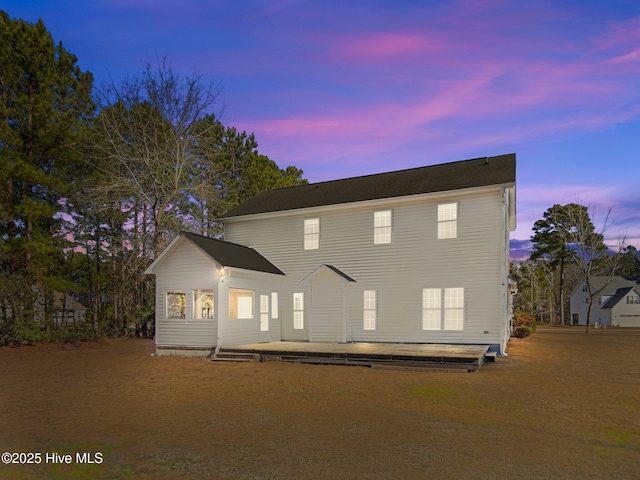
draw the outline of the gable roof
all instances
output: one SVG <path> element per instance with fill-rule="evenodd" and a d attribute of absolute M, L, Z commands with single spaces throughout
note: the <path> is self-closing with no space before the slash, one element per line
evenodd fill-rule
<path fill-rule="evenodd" d="M 515 153 L 498 156 L 481 158 L 383 173 L 271 190 L 260 193 L 220 217 L 221 220 L 240 216 L 279 211 L 397 197 L 493 185 L 515 184 L 515 168 L 516 162 Z"/>
<path fill-rule="evenodd" d="M 631 287 L 621 288 L 616 291 L 615 295 L 608 299 L 601 307 L 601 309 L 610 309 L 614 307 L 618 302 L 627 296 L 627 294 L 633 290 L 638 294 L 638 289 L 632 286 Z"/>
<path fill-rule="evenodd" d="M 83 305 L 78 302 L 72 297 L 63 293 L 58 291 L 54 291 L 53 296 L 53 306 L 54 310 L 87 310 L 87 308 Z"/>
<path fill-rule="evenodd" d="M 166 252 L 173 248 L 180 238 L 185 238 L 193 243 L 223 267 L 239 268 L 243 269 L 280 275 L 284 275 L 283 272 L 252 248 L 229 242 L 219 240 L 188 232 L 180 232 L 178 236 L 154 261 L 147 269 L 144 273 L 152 273 L 153 268 L 162 258 Z"/>
<path fill-rule="evenodd" d="M 592 282 L 593 289 L 596 291 L 603 289 L 598 293 L 601 295 L 614 295 L 618 288 L 632 287 L 636 285 L 640 285 L 640 277 L 630 276 L 623 277 L 619 276 L 611 278 L 604 276 L 595 276 Z M 584 279 L 582 282 L 578 283 L 570 293 L 570 298 L 575 294 L 582 295 L 582 288 L 585 284 Z M 603 287 L 606 282 L 608 284 Z"/>
<path fill-rule="evenodd" d="M 303 284 L 307 284 L 316 276 L 322 272 L 328 270 L 333 273 L 337 275 L 344 282 L 356 282 L 353 278 L 349 276 L 337 268 L 331 265 L 323 264 L 304 278 L 300 283 Z"/>

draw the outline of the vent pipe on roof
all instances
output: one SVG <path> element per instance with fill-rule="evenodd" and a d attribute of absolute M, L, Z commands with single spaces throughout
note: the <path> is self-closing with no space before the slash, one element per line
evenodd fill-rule
<path fill-rule="evenodd" d="M 484 165 L 488 165 L 489 163 L 489 157 L 485 157 Z"/>

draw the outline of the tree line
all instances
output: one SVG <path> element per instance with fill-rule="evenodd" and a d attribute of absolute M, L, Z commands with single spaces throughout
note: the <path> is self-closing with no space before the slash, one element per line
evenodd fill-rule
<path fill-rule="evenodd" d="M 544 212 L 543 218 L 535 222 L 531 239 L 533 247 L 530 257 L 519 264 L 511 264 L 511 278 L 517 282 L 518 291 L 514 298 L 514 309 L 517 315 L 523 313 L 533 316 L 537 322 L 545 322 L 558 325 L 570 324 L 570 306 L 567 296 L 577 286 L 585 282 L 589 303 L 585 329 L 588 334 L 592 309 L 599 293 L 617 276 L 640 278 L 640 253 L 633 245 L 625 245 L 624 237 L 614 252 L 604 243 L 604 234 L 613 225 L 608 214 L 598 229 L 593 223 L 587 206 L 574 203 L 565 205 L 556 204 Z"/>
<path fill-rule="evenodd" d="M 154 280 L 143 275 L 144 270 L 181 229 L 217 237 L 220 233 L 216 218 L 261 190 L 304 184 L 303 171 L 291 165 L 283 169 L 259 151 L 255 136 L 222 123 L 222 86 L 196 73 L 181 77 L 164 58 L 117 83 L 114 79 L 95 87 L 91 72 L 81 70 L 76 57 L 53 39 L 41 19 L 36 24 L 13 18 L 0 9 L 0 345 L 48 340 L 74 340 L 106 335 L 151 335 L 155 305 Z M 53 313 L 62 308 L 62 318 L 66 318 L 66 303 L 56 304 L 56 291 L 88 307 L 85 320 L 56 322 Z"/>

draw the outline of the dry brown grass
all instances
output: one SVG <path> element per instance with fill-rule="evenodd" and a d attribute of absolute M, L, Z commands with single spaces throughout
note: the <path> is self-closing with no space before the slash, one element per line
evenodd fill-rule
<path fill-rule="evenodd" d="M 182 478 L 275 479 L 286 478 L 440 478 L 517 478 L 596 478 L 619 479 L 640 478 L 640 330 L 600 329 L 585 335 L 582 329 L 541 327 L 531 338 L 511 340 L 508 357 L 472 373 L 446 373 L 273 363 L 251 364 L 215 364 L 203 359 L 155 358 L 150 340 L 114 340 L 77 346 L 52 345 L 0 350 L 1 385 L 0 404 L 0 452 L 100 452 L 105 456 L 102 465 L 0 465 L 0 479 L 61 478 L 159 479 Z"/>

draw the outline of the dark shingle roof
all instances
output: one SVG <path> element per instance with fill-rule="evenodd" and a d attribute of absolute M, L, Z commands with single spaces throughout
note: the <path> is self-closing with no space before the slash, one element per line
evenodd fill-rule
<path fill-rule="evenodd" d="M 380 199 L 493 185 L 515 184 L 516 154 L 508 154 L 499 156 L 489 157 L 364 176 L 271 190 L 260 193 L 237 207 L 227 212 L 221 219 L 254 214 Z"/>
<path fill-rule="evenodd" d="M 636 287 L 627 287 L 625 288 L 621 288 L 616 291 L 615 295 L 608 299 L 601 307 L 601 309 L 610 309 L 614 307 L 619 301 L 626 297 L 629 292 Z"/>
<path fill-rule="evenodd" d="M 284 275 L 285 274 L 256 251 L 254 249 L 233 243 L 214 239 L 189 232 L 180 232 L 180 235 L 186 237 L 194 243 L 200 248 L 224 267 L 232 267 L 275 274 Z"/>
<path fill-rule="evenodd" d="M 355 282 L 355 280 L 337 268 L 331 265 L 325 264 L 326 267 L 330 269 L 337 274 L 345 279 L 350 282 Z"/>

